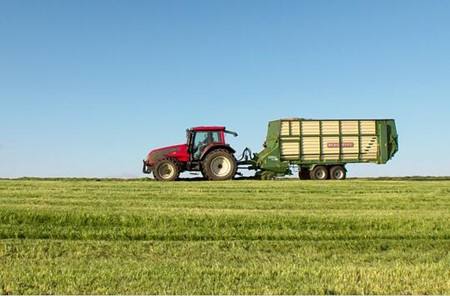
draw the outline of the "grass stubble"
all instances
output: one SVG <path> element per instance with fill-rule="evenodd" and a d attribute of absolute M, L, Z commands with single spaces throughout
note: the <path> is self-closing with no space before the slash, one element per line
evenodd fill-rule
<path fill-rule="evenodd" d="M 450 294 L 450 180 L 356 180 L 319 182 L 290 180 L 267 181 L 187 182 L 160 183 L 152 181 L 88 180 L 0 180 L 0 294 L 289 294 Z"/>

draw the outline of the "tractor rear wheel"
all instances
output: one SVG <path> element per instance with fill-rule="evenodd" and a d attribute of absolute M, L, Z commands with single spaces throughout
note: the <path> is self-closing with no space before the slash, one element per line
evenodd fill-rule
<path fill-rule="evenodd" d="M 335 166 L 333 166 L 330 170 L 330 175 L 331 179 L 338 180 L 344 180 L 346 177 L 346 171 L 344 167 L 339 165 Z"/>
<path fill-rule="evenodd" d="M 180 172 L 178 164 L 173 160 L 171 159 L 161 159 L 155 166 L 153 170 L 153 173 L 156 180 L 161 181 L 173 181 L 177 179 L 179 175 Z"/>
<path fill-rule="evenodd" d="M 235 176 L 237 168 L 236 160 L 232 154 L 226 150 L 222 149 L 218 149 L 211 152 L 209 152 L 202 163 L 202 171 L 207 179 L 212 180 L 227 180 L 231 179 Z"/>
<path fill-rule="evenodd" d="M 310 175 L 311 179 L 316 180 L 327 180 L 329 176 L 329 173 L 327 168 L 328 167 L 319 165 L 320 166 L 316 166 L 310 173 Z"/>

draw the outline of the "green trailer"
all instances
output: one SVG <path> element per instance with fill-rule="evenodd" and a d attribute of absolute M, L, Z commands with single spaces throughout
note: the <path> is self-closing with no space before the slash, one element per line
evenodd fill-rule
<path fill-rule="evenodd" d="M 291 166 L 298 166 L 300 179 L 345 179 L 346 175 L 345 164 L 350 163 L 369 163 L 384 164 L 393 157 L 398 150 L 398 137 L 394 120 L 390 119 L 375 120 L 371 119 L 330 119 L 324 120 L 293 118 L 269 121 L 267 136 L 263 150 L 259 153 L 255 153 L 251 163 L 251 168 L 258 170 L 258 175 L 263 179 L 270 179 L 277 175 L 291 175 Z"/>

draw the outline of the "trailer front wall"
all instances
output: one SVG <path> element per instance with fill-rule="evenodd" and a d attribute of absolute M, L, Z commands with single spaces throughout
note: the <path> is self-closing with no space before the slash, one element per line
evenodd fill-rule
<path fill-rule="evenodd" d="M 293 120 L 281 120 L 280 133 L 281 161 L 319 162 L 379 162 L 380 148 L 379 142 L 380 134 L 377 130 L 377 120 L 304 120 L 297 119 Z"/>

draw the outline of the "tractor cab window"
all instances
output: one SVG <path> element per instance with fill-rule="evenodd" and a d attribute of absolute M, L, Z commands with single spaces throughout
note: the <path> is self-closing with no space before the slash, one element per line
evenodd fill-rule
<path fill-rule="evenodd" d="M 215 131 L 200 131 L 195 134 L 192 150 L 193 152 L 194 159 L 199 159 L 202 153 L 207 146 L 213 143 L 217 143 L 221 141 L 220 140 L 219 132 Z"/>

